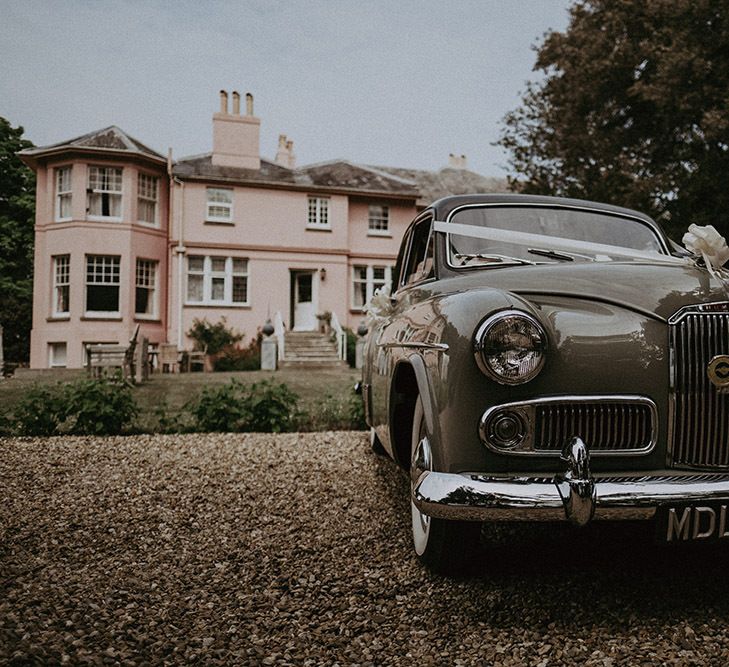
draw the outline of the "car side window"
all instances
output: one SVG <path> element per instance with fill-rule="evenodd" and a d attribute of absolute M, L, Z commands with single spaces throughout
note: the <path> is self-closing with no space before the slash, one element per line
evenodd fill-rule
<path fill-rule="evenodd" d="M 417 224 L 413 229 L 411 236 L 410 250 L 403 275 L 403 284 L 408 285 L 432 277 L 434 273 L 434 243 L 431 228 L 432 221 L 428 218 Z"/>

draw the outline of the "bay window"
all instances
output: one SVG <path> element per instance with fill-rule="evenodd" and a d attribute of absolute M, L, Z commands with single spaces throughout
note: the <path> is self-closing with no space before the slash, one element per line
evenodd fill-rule
<path fill-rule="evenodd" d="M 96 255 L 86 255 L 86 297 L 85 310 L 87 315 L 108 316 L 119 315 L 120 260 L 120 256 Z"/>
<path fill-rule="evenodd" d="M 70 166 L 55 169 L 56 181 L 56 192 L 55 215 L 55 221 L 61 221 L 70 220 L 72 217 L 72 189 L 71 180 L 72 168 Z"/>
<path fill-rule="evenodd" d="M 113 167 L 89 166 L 88 170 L 87 209 L 88 217 L 96 219 L 109 219 L 120 220 L 122 213 L 122 169 Z"/>
<path fill-rule="evenodd" d="M 52 314 L 55 316 L 64 316 L 69 314 L 70 310 L 70 255 L 59 255 L 52 258 L 53 268 L 53 309 Z"/>
<path fill-rule="evenodd" d="M 150 225 L 157 225 L 158 178 L 147 174 L 138 173 L 138 189 L 137 218 L 139 222 Z"/>

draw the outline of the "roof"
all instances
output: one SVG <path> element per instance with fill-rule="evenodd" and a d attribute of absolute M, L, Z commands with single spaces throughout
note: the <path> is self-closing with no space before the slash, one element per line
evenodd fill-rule
<path fill-rule="evenodd" d="M 291 169 L 261 158 L 259 170 L 220 166 L 212 164 L 212 152 L 180 159 L 173 166 L 173 174 L 181 179 L 216 181 L 293 189 L 326 191 L 415 200 L 417 206 L 423 207 L 444 196 L 478 192 L 485 193 L 507 190 L 505 180 L 483 176 L 465 169 L 447 168 L 435 171 L 355 164 L 346 160 L 338 159 Z M 18 155 L 31 167 L 42 157 L 74 151 L 130 154 L 160 163 L 166 163 L 166 158 L 116 126 L 110 126 L 66 141 L 46 146 L 24 149 Z"/>
<path fill-rule="evenodd" d="M 445 168 L 435 172 L 423 170 L 357 164 L 339 159 L 290 169 L 261 158 L 261 170 L 254 170 L 212 165 L 212 153 L 180 159 L 174 166 L 174 174 L 181 178 L 228 181 L 234 183 L 266 184 L 313 189 L 324 189 L 357 193 L 416 198 L 417 205 L 424 206 L 445 196 L 478 192 L 483 193 L 502 192 L 507 189 L 506 180 L 481 175 L 465 169 Z"/>
<path fill-rule="evenodd" d="M 505 192 L 507 188 L 506 180 L 492 177 L 487 177 L 469 170 L 449 167 L 443 168 L 438 171 L 433 171 L 388 167 L 374 167 L 379 170 L 397 177 L 409 179 L 417 185 L 420 195 L 418 204 L 424 206 L 445 196 L 475 193 L 484 193 Z"/>
<path fill-rule="evenodd" d="M 69 151 L 75 149 L 84 151 L 101 152 L 118 152 L 129 153 L 157 161 L 166 162 L 166 158 L 125 132 L 117 126 L 110 126 L 105 128 L 79 136 L 73 139 L 50 145 L 25 149 L 19 152 L 19 156 L 35 161 L 35 159 L 46 155 Z"/>
<path fill-rule="evenodd" d="M 414 182 L 372 167 L 354 164 L 344 160 L 336 160 L 290 169 L 261 158 L 259 170 L 220 166 L 212 164 L 212 153 L 180 159 L 173 167 L 174 175 L 184 179 L 214 180 L 238 183 L 285 186 L 306 189 L 321 189 L 338 191 L 372 193 L 402 197 L 416 198 L 418 194 L 417 186 Z"/>

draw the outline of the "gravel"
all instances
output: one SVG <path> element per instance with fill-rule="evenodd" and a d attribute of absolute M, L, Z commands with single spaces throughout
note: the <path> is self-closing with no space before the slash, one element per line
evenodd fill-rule
<path fill-rule="evenodd" d="M 479 562 L 467 576 L 449 579 L 428 573 L 417 563 L 410 548 L 407 479 L 391 463 L 370 453 L 367 437 L 357 432 L 277 435 L 208 435 L 95 438 L 15 439 L 0 441 L 0 663 L 144 665 L 185 663 L 251 665 L 600 665 L 729 664 L 729 582 L 726 549 L 670 549 L 653 545 L 650 526 L 593 526 L 579 532 L 554 525 L 488 528 Z"/>

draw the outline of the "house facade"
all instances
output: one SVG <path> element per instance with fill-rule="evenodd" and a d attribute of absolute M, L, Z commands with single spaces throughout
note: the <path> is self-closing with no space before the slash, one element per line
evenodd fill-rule
<path fill-rule="evenodd" d="M 30 362 L 32 368 L 83 367 L 88 344 L 127 342 L 137 325 L 151 344 L 172 343 L 181 351 L 193 347 L 186 334 L 196 318 L 217 322 L 224 316 L 228 324 L 252 339 L 267 320 L 277 317 L 290 331 L 316 330 L 320 313 L 334 313 L 341 324 L 356 329 L 373 292 L 389 282 L 403 232 L 418 210 L 435 198 L 449 194 L 502 189 L 504 184 L 466 170 L 464 158 L 453 158 L 450 166 L 438 172 L 357 165 L 341 159 L 297 168 L 292 143 L 282 134 L 274 160 L 259 156 L 260 121 L 253 113 L 253 97 L 247 94 L 242 112 L 240 95 L 221 92 L 220 110 L 214 114 L 212 152 L 175 161 L 154 151 L 114 126 L 56 144 L 22 151 L 19 156 L 37 173 L 33 321 Z"/>

